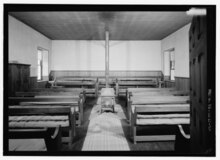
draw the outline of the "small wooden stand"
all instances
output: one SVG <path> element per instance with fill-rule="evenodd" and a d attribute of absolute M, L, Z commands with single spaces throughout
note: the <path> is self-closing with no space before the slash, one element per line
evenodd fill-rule
<path fill-rule="evenodd" d="M 115 100 L 115 96 L 114 89 L 112 88 L 102 88 L 100 98 L 101 96 L 101 111 L 100 111 L 102 114 L 103 110 L 111 108 L 113 111 L 114 113 Z"/>

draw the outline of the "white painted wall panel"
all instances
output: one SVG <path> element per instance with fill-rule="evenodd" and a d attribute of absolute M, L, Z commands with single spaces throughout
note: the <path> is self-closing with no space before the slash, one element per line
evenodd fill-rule
<path fill-rule="evenodd" d="M 162 57 L 163 60 L 163 55 L 165 51 L 174 48 L 175 50 L 175 76 L 180 77 L 189 77 L 189 37 L 188 32 L 191 24 L 188 24 L 177 31 L 168 36 L 161 41 L 161 45 Z M 165 65 L 167 64 L 163 65 L 161 66 L 167 66 Z M 164 68 L 163 69 L 164 71 Z"/>
<path fill-rule="evenodd" d="M 9 36 L 9 61 L 17 61 L 20 63 L 31 64 L 31 75 L 32 77 L 37 76 L 37 48 L 40 47 L 45 49 L 49 51 L 49 56 L 50 58 L 51 48 L 51 40 L 35 30 L 21 22 L 11 16 L 10 15 L 8 20 L 9 30 L 8 29 Z"/>
<path fill-rule="evenodd" d="M 77 41 L 69 40 L 65 41 L 61 40 L 53 40 L 52 43 L 52 70 L 105 70 L 105 41 Z M 161 70 L 161 41 L 110 41 L 109 54 L 109 64 L 110 70 Z"/>
<path fill-rule="evenodd" d="M 104 41 L 81 41 L 61 40 L 55 40 L 53 41 L 52 42 L 52 55 L 51 60 L 52 70 L 104 70 L 105 68 L 105 54 Z"/>

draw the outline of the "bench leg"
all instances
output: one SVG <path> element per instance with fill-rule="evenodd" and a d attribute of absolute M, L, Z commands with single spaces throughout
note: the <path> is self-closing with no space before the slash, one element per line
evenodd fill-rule
<path fill-rule="evenodd" d="M 133 126 L 133 140 L 134 144 L 137 144 L 136 139 L 136 126 Z"/>
<path fill-rule="evenodd" d="M 47 151 L 60 151 L 62 147 L 62 142 L 61 133 L 61 129 L 60 126 L 57 130 L 57 128 L 49 128 L 48 130 L 50 134 L 47 134 L 49 135 L 45 138 L 45 142 L 47 147 Z M 58 131 L 56 135 L 56 137 L 52 137 L 51 134 L 52 133 L 56 132 L 57 131 Z"/>
<path fill-rule="evenodd" d="M 71 146 L 73 141 L 74 131 L 73 133 L 71 129 L 69 132 L 69 139 L 68 146 L 70 150 L 71 148 Z"/>
<path fill-rule="evenodd" d="M 79 126 L 81 126 L 83 119 L 83 113 L 80 112 L 79 115 Z"/>

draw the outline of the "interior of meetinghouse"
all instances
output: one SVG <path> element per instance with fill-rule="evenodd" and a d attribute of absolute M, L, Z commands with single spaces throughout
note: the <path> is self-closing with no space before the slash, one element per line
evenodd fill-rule
<path fill-rule="evenodd" d="M 184 155 L 215 156 L 215 67 L 215 12 L 215 6 L 192 6 L 188 5 L 180 6 L 114 5 L 28 5 L 4 4 L 4 55 L 7 55 L 4 64 L 5 68 L 4 85 L 5 89 L 4 116 L 4 155 L 17 155 L 21 154 L 28 155 L 81 155 L 85 153 L 105 156 L 106 155 Z"/>

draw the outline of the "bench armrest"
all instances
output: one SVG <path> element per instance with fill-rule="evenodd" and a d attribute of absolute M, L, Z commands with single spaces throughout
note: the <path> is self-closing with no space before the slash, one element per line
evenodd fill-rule
<path fill-rule="evenodd" d="M 184 129 L 183 129 L 182 125 L 178 125 L 178 127 L 180 131 L 180 132 L 185 139 L 190 139 L 190 135 L 185 133 Z"/>

